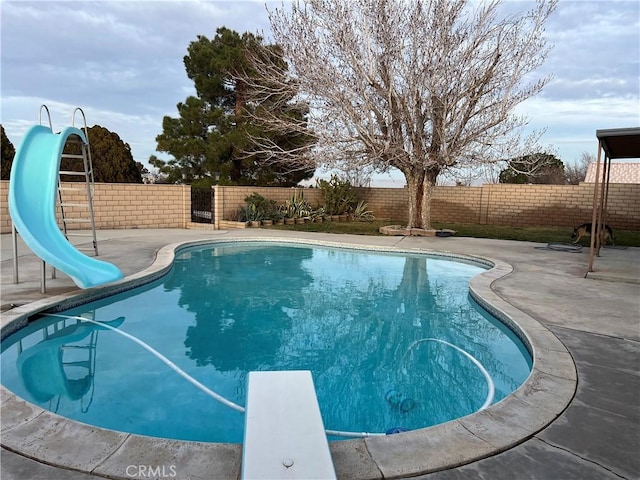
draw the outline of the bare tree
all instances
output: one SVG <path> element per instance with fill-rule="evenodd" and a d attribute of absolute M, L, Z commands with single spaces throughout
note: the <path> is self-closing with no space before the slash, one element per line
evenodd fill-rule
<path fill-rule="evenodd" d="M 565 166 L 565 175 L 567 184 L 576 185 L 585 181 L 586 176 L 589 166 L 589 164 L 596 161 L 595 156 L 587 152 L 582 152 L 579 160 L 574 164 L 569 164 Z"/>
<path fill-rule="evenodd" d="M 354 187 L 370 187 L 371 183 L 371 178 L 374 172 L 372 166 L 368 165 L 355 165 L 346 163 L 341 167 L 336 167 L 337 170 L 341 172 L 340 177 L 350 183 Z"/>
<path fill-rule="evenodd" d="M 462 167 L 452 167 L 444 170 L 438 178 L 437 185 L 450 185 L 454 184 L 460 186 L 467 186 L 480 185 L 486 183 L 492 184 L 499 183 L 499 174 L 505 163 L 505 162 L 478 163 L 474 165 L 466 165 Z"/>
<path fill-rule="evenodd" d="M 511 113 L 515 107 L 541 90 L 550 78 L 533 79 L 532 74 L 546 59 L 548 48 L 543 34 L 545 21 L 555 8 L 556 0 L 540 0 L 532 10 L 514 15 L 505 14 L 500 0 L 490 0 L 478 3 L 465 0 L 295 0 L 269 12 L 274 40 L 282 48 L 291 76 L 284 81 L 280 69 L 265 62 L 266 54 L 257 59 L 257 70 L 265 73 L 265 79 L 252 86 L 254 94 L 288 98 L 280 93 L 293 86 L 300 92 L 296 98 L 309 106 L 304 122 L 281 123 L 281 119 L 263 117 L 255 121 L 271 122 L 271 128 L 311 131 L 316 141 L 314 148 L 300 152 L 276 152 L 273 157 L 289 162 L 302 161 L 330 167 L 345 161 L 356 167 L 371 166 L 381 173 L 394 166 L 405 175 L 409 192 L 408 227 L 429 228 L 431 195 L 438 176 L 449 169 L 497 162 L 539 150 L 522 137 L 522 130 L 529 120 Z M 269 145 L 256 139 L 261 148 L 268 150 Z"/>

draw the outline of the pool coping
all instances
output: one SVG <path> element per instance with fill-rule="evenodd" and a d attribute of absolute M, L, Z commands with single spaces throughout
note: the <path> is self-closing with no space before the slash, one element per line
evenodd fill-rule
<path fill-rule="evenodd" d="M 0 335 L 2 339 L 26 325 L 29 317 L 45 311 L 65 309 L 154 281 L 170 271 L 175 254 L 185 248 L 207 244 L 238 242 L 288 243 L 384 252 L 419 254 L 477 262 L 492 268 L 470 279 L 470 295 L 486 309 L 517 332 L 532 354 L 534 365 L 528 378 L 515 392 L 483 411 L 435 426 L 393 435 L 329 442 L 337 477 L 368 479 L 396 478 L 419 475 L 455 467 L 497 454 L 528 439 L 552 422 L 563 412 L 573 398 L 577 383 L 576 367 L 568 350 L 546 327 L 499 296 L 492 287 L 495 282 L 509 275 L 514 270 L 510 264 L 483 256 L 462 255 L 426 249 L 367 245 L 294 238 L 236 237 L 171 243 L 160 249 L 150 267 L 113 284 L 58 296 L 24 305 L 2 314 Z M 18 397 L 2 386 L 0 393 L 0 405 L 2 411 L 0 444 L 9 450 L 54 466 L 117 479 L 131 479 L 132 465 L 164 466 L 167 473 L 175 472 L 177 478 L 201 479 L 220 478 L 240 478 L 242 444 L 190 442 L 150 437 L 103 429 L 68 419 L 40 408 Z"/>

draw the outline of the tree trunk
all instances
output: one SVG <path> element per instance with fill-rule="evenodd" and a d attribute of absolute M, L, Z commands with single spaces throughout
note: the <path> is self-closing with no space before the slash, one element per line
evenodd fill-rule
<path fill-rule="evenodd" d="M 407 183 L 408 190 L 409 214 L 407 228 L 414 228 L 431 229 L 431 212 L 430 212 L 432 196 L 439 170 L 435 169 L 411 171 L 404 172 Z"/>
<path fill-rule="evenodd" d="M 235 108 L 236 122 L 239 122 L 246 100 L 247 91 L 247 87 L 246 82 L 239 80 L 236 81 L 235 90 L 236 97 L 235 102 Z"/>
<path fill-rule="evenodd" d="M 407 226 L 409 228 L 422 228 L 423 222 L 423 200 L 422 202 L 425 177 L 425 172 L 421 169 L 417 169 L 404 172 L 407 183 L 409 208 L 408 210 L 409 214 Z"/>
<path fill-rule="evenodd" d="M 434 189 L 439 171 L 431 170 L 427 170 L 424 177 L 421 202 L 422 202 L 422 229 L 431 229 L 431 202 Z"/>

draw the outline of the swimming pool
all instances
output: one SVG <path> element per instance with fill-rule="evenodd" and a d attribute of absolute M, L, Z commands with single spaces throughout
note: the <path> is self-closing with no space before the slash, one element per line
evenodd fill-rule
<path fill-rule="evenodd" d="M 244 404 L 246 371 L 302 368 L 312 370 L 326 427 L 333 429 L 381 432 L 394 427 L 413 429 L 440 423 L 476 411 L 486 398 L 486 382 L 475 364 L 446 344 L 422 341 L 429 338 L 446 341 L 470 353 L 488 370 L 496 385 L 496 401 L 510 393 L 527 378 L 531 365 L 530 356 L 517 337 L 500 322 L 486 314 L 468 296 L 469 279 L 484 270 L 484 266 L 414 254 L 395 254 L 303 246 L 246 243 L 191 247 L 178 252 L 172 271 L 166 276 L 140 288 L 60 313 L 70 316 L 86 315 L 129 333 L 151 345 L 194 378 L 237 404 Z M 243 416 L 199 391 L 130 339 L 85 323 L 53 317 L 31 324 L 3 342 L 2 382 L 17 394 L 45 408 L 80 421 L 112 429 L 161 437 L 234 443 L 241 440 Z M 63 334 L 70 334 L 72 342 L 65 343 Z"/>

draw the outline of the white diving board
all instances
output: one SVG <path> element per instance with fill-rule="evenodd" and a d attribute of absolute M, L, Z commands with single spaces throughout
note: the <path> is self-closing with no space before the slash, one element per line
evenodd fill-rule
<path fill-rule="evenodd" d="M 325 480 L 336 479 L 335 472 L 310 370 L 309 371 L 266 371 L 248 373 L 248 380 L 242 463 L 242 480 L 312 479 Z"/>

